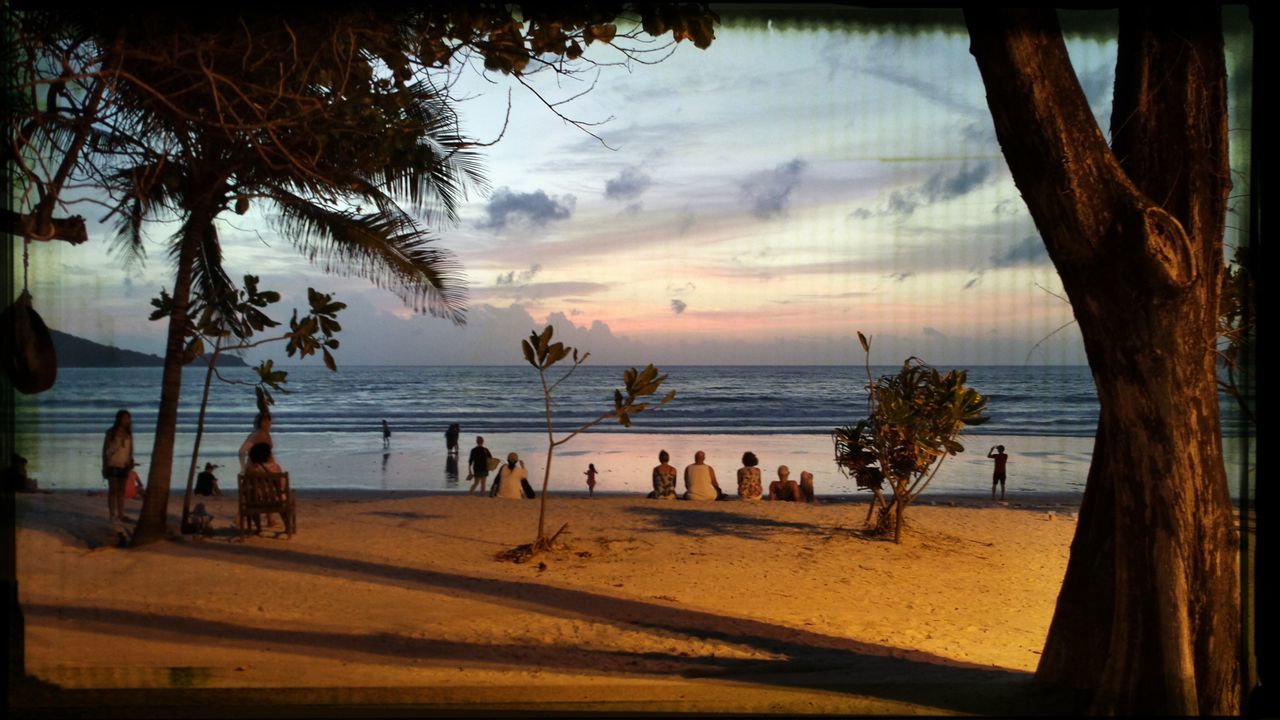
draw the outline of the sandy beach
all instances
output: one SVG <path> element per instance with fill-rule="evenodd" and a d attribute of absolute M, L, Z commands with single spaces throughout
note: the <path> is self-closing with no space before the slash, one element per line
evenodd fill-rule
<path fill-rule="evenodd" d="M 533 539 L 538 503 L 441 494 L 312 491 L 299 494 L 298 535 L 237 537 L 235 495 L 201 500 L 213 518 L 213 537 L 176 539 L 140 550 L 119 549 L 102 497 L 70 492 L 18 497 L 18 576 L 25 619 L 27 672 L 66 689 L 133 690 L 123 702 L 142 702 L 146 692 L 266 693 L 269 688 L 294 688 L 272 702 L 409 702 L 431 707 L 565 707 L 655 711 L 921 713 L 1014 712 L 1036 665 L 1065 567 L 1076 509 L 1074 496 L 1046 494 L 1000 504 L 971 497 L 926 496 L 909 514 L 910 527 L 901 546 L 858 535 L 866 505 L 848 497 L 820 504 L 655 502 L 636 497 L 551 496 L 547 518 L 551 531 L 568 522 L 561 550 L 524 564 L 497 561 L 496 553 Z M 181 509 L 180 495 L 171 504 L 173 528 Z"/>

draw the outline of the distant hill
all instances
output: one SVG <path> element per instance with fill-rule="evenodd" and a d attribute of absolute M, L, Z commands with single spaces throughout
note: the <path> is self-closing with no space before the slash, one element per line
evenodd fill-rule
<path fill-rule="evenodd" d="M 101 344 L 59 331 L 50 329 L 52 340 L 57 356 L 59 368 L 84 367 L 163 367 L 163 358 L 153 355 Z M 243 367 L 247 364 L 237 356 L 224 354 L 219 357 L 218 366 L 223 367 Z"/>

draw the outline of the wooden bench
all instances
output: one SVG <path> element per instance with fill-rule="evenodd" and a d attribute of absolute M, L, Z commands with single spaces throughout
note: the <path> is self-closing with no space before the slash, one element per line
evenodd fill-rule
<path fill-rule="evenodd" d="M 261 515 L 267 513 L 281 514 L 284 522 L 284 532 L 292 536 L 296 533 L 295 499 L 290 487 L 288 473 L 274 473 L 261 471 L 238 474 L 238 523 L 242 537 L 252 525 L 256 532 L 261 532 Z"/>

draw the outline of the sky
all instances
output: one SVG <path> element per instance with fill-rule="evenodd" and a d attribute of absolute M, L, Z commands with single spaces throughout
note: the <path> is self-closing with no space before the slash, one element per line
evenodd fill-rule
<path fill-rule="evenodd" d="M 727 17 L 706 51 L 684 43 L 657 65 L 605 66 L 572 78 L 536 73 L 528 81 L 551 103 L 591 90 L 558 110 L 591 126 L 599 140 L 558 118 L 534 93 L 502 76 L 464 69 L 453 89 L 464 132 L 480 141 L 500 140 L 483 151 L 490 192 L 470 194 L 457 226 L 438 228 L 437 244 L 455 254 L 468 279 L 469 308 L 465 327 L 412 311 L 394 295 L 361 279 L 331 276 L 311 265 L 271 228 L 265 206 L 219 220 L 226 266 L 232 278 L 251 272 L 285 296 L 275 315 L 283 321 L 313 286 L 346 303 L 338 364 L 520 364 L 519 341 L 544 325 L 603 364 L 862 364 L 856 331 L 872 337 L 872 363 L 894 365 L 912 354 L 937 365 L 1085 364 L 1083 347 L 1060 282 L 1000 154 L 978 72 L 963 33 L 854 32 L 827 25 L 791 30 Z M 91 241 L 82 247 L 42 242 L 31 251 L 34 304 L 52 327 L 102 342 L 160 354 L 165 326 L 148 321 L 149 299 L 173 282 L 164 247 L 174 225 L 151 227 L 146 265 L 128 267 L 107 251 L 109 228 L 90 223 Z M 1074 65 L 1104 133 L 1109 118 L 1116 43 L 1104 38 L 1068 40 Z M 587 56 L 604 64 L 622 60 L 613 48 L 596 43 Z M 247 359 L 282 356 L 268 345 Z"/>

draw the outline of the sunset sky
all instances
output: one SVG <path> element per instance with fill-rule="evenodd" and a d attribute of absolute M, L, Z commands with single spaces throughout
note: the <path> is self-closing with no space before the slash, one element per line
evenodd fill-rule
<path fill-rule="evenodd" d="M 1086 360 L 1074 325 L 1032 350 L 1036 343 L 1072 318 L 1060 284 L 998 150 L 979 75 L 963 32 L 901 35 L 816 28 L 791 30 L 726 17 L 708 51 L 683 43 L 660 65 L 602 68 L 594 91 L 559 109 L 578 120 L 604 123 L 593 128 L 615 151 L 556 117 L 529 91 L 506 78 L 465 70 L 454 89 L 465 133 L 485 142 L 498 136 L 510 91 L 512 119 L 504 137 L 484 154 L 492 192 L 470 197 L 459 226 L 442 230 L 438 243 L 456 253 L 470 282 L 468 326 L 415 314 L 395 296 L 358 279 L 327 276 L 300 257 L 255 208 L 244 218 L 226 213 L 220 227 L 231 276 L 253 272 L 284 295 L 280 319 L 314 286 L 347 301 L 339 364 L 508 364 L 520 362 L 518 341 L 548 320 L 601 363 L 718 364 L 840 364 L 861 361 L 855 330 L 875 336 L 872 362 L 895 363 L 912 354 L 938 364 L 1082 364 Z M 93 224 L 88 245 L 39 244 L 32 254 L 35 304 L 55 329 L 158 354 L 165 328 L 147 321 L 148 299 L 173 283 L 163 244 L 174 226 L 153 226 L 146 267 L 126 269 L 106 252 L 105 228 Z M 1068 44 L 1082 84 L 1105 131 L 1109 120 L 1115 42 L 1074 38 Z M 551 102 L 582 92 L 596 75 L 592 70 L 573 80 L 541 73 L 529 79 Z M 602 62 L 620 59 L 611 48 L 596 45 L 589 55 Z"/>

